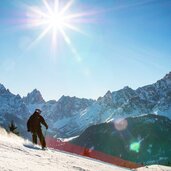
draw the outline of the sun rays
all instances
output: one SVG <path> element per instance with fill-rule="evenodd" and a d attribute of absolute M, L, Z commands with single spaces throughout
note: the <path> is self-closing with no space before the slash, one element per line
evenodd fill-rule
<path fill-rule="evenodd" d="M 39 28 L 41 30 L 40 33 L 33 42 L 32 41 L 31 47 L 38 43 L 41 40 L 49 33 L 51 34 L 51 46 L 54 51 L 56 51 L 58 42 L 58 37 L 62 35 L 63 39 L 66 43 L 70 49 L 72 53 L 76 56 L 77 60 L 80 61 L 80 58 L 77 51 L 73 45 L 73 44 L 70 38 L 67 33 L 68 30 L 79 33 L 86 34 L 76 25 L 82 23 L 87 16 L 92 16 L 92 13 L 88 13 L 83 12 L 77 13 L 69 12 L 72 10 L 70 10 L 74 2 L 73 0 L 69 0 L 66 4 L 62 5 L 60 5 L 60 0 L 56 0 L 50 1 L 46 0 L 42 0 L 42 6 L 40 7 L 28 7 L 29 11 L 27 12 L 29 13 L 27 23 L 30 29 L 35 29 Z"/>

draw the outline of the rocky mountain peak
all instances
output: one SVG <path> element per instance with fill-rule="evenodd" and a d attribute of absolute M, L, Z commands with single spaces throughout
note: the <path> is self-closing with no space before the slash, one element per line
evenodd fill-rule
<path fill-rule="evenodd" d="M 73 98 L 69 96 L 65 96 L 63 95 L 58 101 L 58 102 L 62 102 L 67 100 L 67 101 L 72 99 Z"/>
<path fill-rule="evenodd" d="M 169 72 L 169 73 L 165 75 L 164 79 L 169 80 L 167 79 L 171 80 L 171 72 Z"/>
<path fill-rule="evenodd" d="M 112 100 L 113 102 L 112 97 L 112 92 L 108 90 L 106 94 L 102 97 L 99 97 L 97 101 L 100 103 L 108 104 L 112 104 Z"/>
<path fill-rule="evenodd" d="M 107 91 L 107 92 L 104 97 L 106 98 L 104 99 L 112 99 L 112 95 L 111 91 Z"/>
<path fill-rule="evenodd" d="M 10 89 L 6 89 L 3 84 L 0 84 L 0 95 L 8 95 L 6 96 L 13 94 L 8 90 Z"/>
<path fill-rule="evenodd" d="M 79 103 L 83 102 L 87 103 L 85 102 L 89 103 L 90 102 L 91 103 L 95 100 L 90 99 L 80 98 L 73 96 L 75 97 L 65 96 L 63 95 L 58 101 L 58 103 Z"/>
<path fill-rule="evenodd" d="M 122 89 L 127 90 L 133 90 L 128 86 L 126 86 Z"/>
<path fill-rule="evenodd" d="M 42 96 L 39 90 L 35 89 L 30 93 L 28 93 L 26 97 L 23 98 L 24 102 L 27 104 L 38 104 L 45 103 L 45 101 Z"/>
<path fill-rule="evenodd" d="M 3 84 L 0 83 L 0 92 L 2 90 L 6 90 L 6 89 Z"/>
<path fill-rule="evenodd" d="M 112 92 L 111 91 L 107 91 L 107 92 L 104 96 L 105 99 L 111 99 L 112 97 Z"/>

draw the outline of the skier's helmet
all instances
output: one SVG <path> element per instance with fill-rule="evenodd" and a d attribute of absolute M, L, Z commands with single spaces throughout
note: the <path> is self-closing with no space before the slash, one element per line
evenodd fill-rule
<path fill-rule="evenodd" d="M 42 111 L 40 109 L 36 109 L 35 112 L 39 114 L 41 114 Z"/>

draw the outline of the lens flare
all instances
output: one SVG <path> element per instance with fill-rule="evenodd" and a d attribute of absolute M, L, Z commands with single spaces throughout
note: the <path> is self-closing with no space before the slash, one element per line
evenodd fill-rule
<path fill-rule="evenodd" d="M 95 12 L 71 12 L 71 7 L 74 1 L 75 0 L 70 0 L 64 5 L 62 0 L 60 4 L 60 0 L 56 0 L 50 1 L 46 0 L 42 0 L 42 6 L 28 6 L 27 15 L 27 25 L 29 28 L 33 28 L 37 29 L 42 30 L 35 40 L 32 43 L 29 48 L 33 46 L 37 43 L 49 33 L 51 33 L 51 42 L 52 46 L 51 46 L 53 50 L 57 49 L 58 41 L 59 35 L 61 35 L 68 46 L 78 61 L 80 61 L 80 57 L 76 49 L 72 44 L 72 42 L 70 38 L 67 34 L 67 30 L 73 30 L 71 31 L 82 33 L 86 35 L 82 30 L 77 27 L 79 23 L 84 23 L 84 19 L 86 24 L 88 20 L 88 16 L 92 16 Z"/>
<path fill-rule="evenodd" d="M 121 119 L 118 119 L 114 120 L 114 124 L 115 128 L 119 131 L 125 130 L 127 128 L 128 124 L 127 120 L 125 119 L 119 118 Z"/>
<path fill-rule="evenodd" d="M 138 153 L 139 153 L 140 149 L 140 142 L 133 142 L 132 144 L 131 142 L 130 149 L 130 150 L 135 152 Z"/>

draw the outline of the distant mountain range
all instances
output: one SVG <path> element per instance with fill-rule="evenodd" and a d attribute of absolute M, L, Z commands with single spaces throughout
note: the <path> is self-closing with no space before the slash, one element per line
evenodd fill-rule
<path fill-rule="evenodd" d="M 127 160 L 142 164 L 164 164 L 166 165 L 170 163 L 171 165 L 171 120 L 166 117 L 157 115 L 150 114 L 148 115 L 133 117 L 129 117 L 121 120 L 115 120 L 111 122 L 92 126 L 88 128 L 77 138 L 71 141 L 71 143 L 84 147 L 105 153 L 117 157 Z M 91 156 L 91 152 L 89 155 Z"/>
<path fill-rule="evenodd" d="M 171 119 L 171 72 L 165 76 L 165 77 L 153 84 L 139 88 L 135 90 L 125 86 L 122 90 L 112 92 L 108 91 L 103 97 L 100 97 L 96 100 L 65 96 L 62 96 L 58 101 L 52 100 L 46 102 L 43 98 L 39 90 L 34 90 L 25 97 L 20 97 L 20 95 L 14 95 L 0 83 L 0 125 L 7 127 L 10 121 L 13 120 L 17 124 L 22 135 L 25 136 L 26 134 L 26 128 L 25 124 L 30 114 L 37 108 L 42 108 L 42 115 L 46 118 L 50 128 L 48 133 L 55 137 L 66 138 L 79 135 L 87 128 L 90 126 L 102 123 L 105 123 L 117 118 L 124 118 L 130 116 L 138 116 L 143 114 L 147 114 L 151 113 L 166 116 Z"/>

